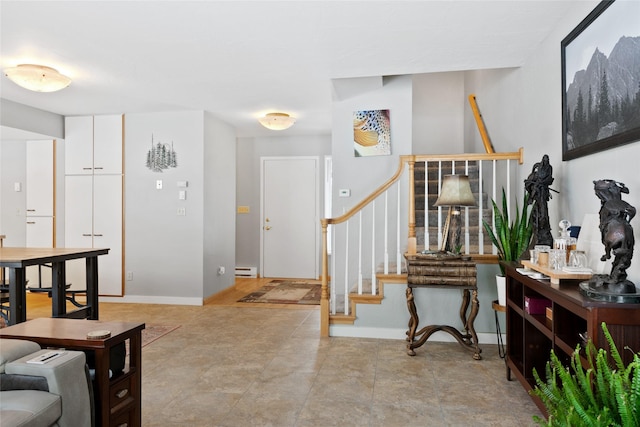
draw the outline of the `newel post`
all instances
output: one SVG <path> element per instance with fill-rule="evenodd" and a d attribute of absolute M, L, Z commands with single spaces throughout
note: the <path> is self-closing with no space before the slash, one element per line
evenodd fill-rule
<path fill-rule="evenodd" d="M 321 290 L 320 304 L 321 318 L 320 333 L 321 337 L 329 337 L 329 303 L 328 280 L 328 257 L 327 238 L 328 220 L 325 218 L 321 219 L 322 233 L 322 267 Z"/>

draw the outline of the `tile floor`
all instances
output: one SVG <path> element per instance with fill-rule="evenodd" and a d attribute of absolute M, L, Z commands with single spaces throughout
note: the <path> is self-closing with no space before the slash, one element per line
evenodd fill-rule
<path fill-rule="evenodd" d="M 100 303 L 101 320 L 143 321 L 149 324 L 182 326 L 143 348 L 142 418 L 144 426 L 372 426 L 534 426 L 532 415 L 541 415 L 518 381 L 506 382 L 504 361 L 498 357 L 496 346 L 483 345 L 482 361 L 473 361 L 471 353 L 454 343 L 428 342 L 418 349 L 415 358 L 406 354 L 404 341 L 388 340 L 319 337 L 319 313 L 318 308 L 288 309 L 207 305 L 201 307 L 134 304 Z"/>

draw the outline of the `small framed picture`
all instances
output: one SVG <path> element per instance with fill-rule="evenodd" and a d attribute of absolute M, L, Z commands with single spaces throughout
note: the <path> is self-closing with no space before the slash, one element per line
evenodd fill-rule
<path fill-rule="evenodd" d="M 390 130 L 390 121 L 389 110 L 363 110 L 353 112 L 354 152 L 355 157 L 391 155 Z"/>

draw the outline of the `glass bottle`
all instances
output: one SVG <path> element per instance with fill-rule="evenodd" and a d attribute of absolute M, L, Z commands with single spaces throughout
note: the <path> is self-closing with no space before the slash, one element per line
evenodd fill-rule
<path fill-rule="evenodd" d="M 569 228 L 571 227 L 571 223 L 568 220 L 564 219 L 559 222 L 560 232 L 560 236 L 554 239 L 554 249 L 562 249 L 566 251 L 566 261 L 568 264 L 570 252 L 576 249 L 577 242 L 576 238 L 570 236 Z"/>

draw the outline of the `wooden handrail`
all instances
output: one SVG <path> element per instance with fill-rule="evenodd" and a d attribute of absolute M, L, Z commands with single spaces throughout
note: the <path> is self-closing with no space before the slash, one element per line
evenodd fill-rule
<path fill-rule="evenodd" d="M 401 155 L 400 158 L 400 164 L 395 174 L 390 179 L 368 196 L 348 211 L 339 217 L 323 219 L 322 221 L 326 221 L 326 224 L 339 224 L 348 220 L 376 198 L 382 194 L 401 177 L 404 167 L 405 162 L 414 156 Z"/>
<path fill-rule="evenodd" d="M 490 153 L 477 153 L 455 154 L 441 154 L 419 155 L 413 155 L 414 162 L 435 161 L 454 161 L 477 160 L 483 161 L 498 160 L 518 160 L 519 165 L 524 163 L 524 151 L 522 147 L 516 152 Z"/>

